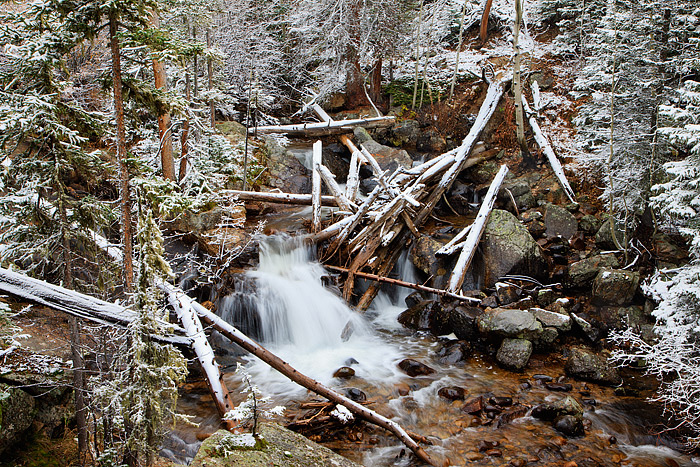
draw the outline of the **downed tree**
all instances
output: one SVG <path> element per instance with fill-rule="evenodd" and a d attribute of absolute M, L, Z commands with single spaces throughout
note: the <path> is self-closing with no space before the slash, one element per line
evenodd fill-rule
<path fill-rule="evenodd" d="M 258 192 L 234 190 L 227 190 L 222 192 L 236 197 L 242 201 L 254 201 L 274 203 L 312 206 L 312 195 L 308 194 L 300 194 L 276 192 Z M 320 198 L 322 206 L 336 207 L 338 205 L 336 200 L 333 196 L 323 195 Z"/>
<path fill-rule="evenodd" d="M 536 141 L 546 156 L 554 173 L 568 198 L 572 202 L 576 202 L 574 193 L 567 179 L 562 166 L 549 142 L 542 132 L 537 121 L 536 116 L 530 109 L 525 96 L 523 94 L 522 99 L 523 109 L 528 116 L 528 121 L 532 129 Z"/>
<path fill-rule="evenodd" d="M 475 303 L 481 303 L 480 299 L 469 297 L 446 290 L 438 289 L 418 284 L 408 282 L 392 278 L 379 276 L 378 275 L 356 271 L 353 274 L 359 277 L 412 289 L 460 300 Z M 328 269 L 345 273 L 349 273 L 349 269 L 337 266 L 325 265 L 325 268 Z"/>
<path fill-rule="evenodd" d="M 396 436 L 422 461 L 433 466 L 439 466 L 425 451 L 400 425 L 368 408 L 344 396 L 299 372 L 287 363 L 251 339 L 234 327 L 196 302 L 192 302 L 194 309 L 204 321 L 232 341 L 262 360 L 270 366 L 286 376 L 296 383 L 336 403 L 344 406 L 354 414 L 367 421 L 377 425 L 391 432 Z"/>
<path fill-rule="evenodd" d="M 395 117 L 391 116 L 377 117 L 357 119 L 341 120 L 335 121 L 335 120 L 320 122 L 289 125 L 267 126 L 263 126 L 257 127 L 257 131 L 261 133 L 281 133 L 296 136 L 318 136 L 349 132 L 352 132 L 355 127 L 360 126 L 368 128 L 376 128 L 389 126 L 393 124 Z"/>
<path fill-rule="evenodd" d="M 504 163 L 495 177 L 484 199 L 477 215 L 468 233 L 461 253 L 451 275 L 448 287 L 448 291 L 452 293 L 457 293 L 461 288 L 467 271 L 475 254 L 477 246 L 485 229 L 488 220 L 496 200 L 501 185 L 508 171 L 508 168 Z"/>

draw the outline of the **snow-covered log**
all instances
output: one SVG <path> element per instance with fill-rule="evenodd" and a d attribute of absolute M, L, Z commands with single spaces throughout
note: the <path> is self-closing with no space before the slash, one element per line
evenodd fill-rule
<path fill-rule="evenodd" d="M 245 201 L 256 201 L 282 204 L 305 205 L 309 206 L 312 205 L 312 195 L 308 194 L 302 194 L 275 192 L 257 192 L 234 190 L 228 190 L 220 192 L 237 197 L 238 200 Z M 325 195 L 320 197 L 322 206 L 329 206 L 334 207 L 338 205 L 336 199 L 332 196 Z"/>
<path fill-rule="evenodd" d="M 0 267 L 0 292 L 51 308 L 79 318 L 106 325 L 125 327 L 138 317 L 136 313 L 119 305 L 36 279 Z M 173 324 L 162 322 L 163 326 L 172 330 L 173 334 L 164 336 L 153 336 L 157 340 L 180 346 L 191 346 L 191 339 L 184 336 L 185 330 Z"/>
<path fill-rule="evenodd" d="M 463 245 L 463 241 L 466 237 L 470 230 L 472 226 L 470 225 L 460 231 L 453 239 L 438 250 L 435 254 L 438 255 L 448 256 L 452 254 L 458 250 Z"/>
<path fill-rule="evenodd" d="M 321 177 L 319 169 L 322 158 L 322 144 L 320 140 L 314 143 L 313 148 L 312 177 L 312 221 L 314 234 L 321 230 Z"/>
<path fill-rule="evenodd" d="M 451 275 L 448 287 L 449 292 L 456 293 L 461 289 L 466 273 L 470 265 L 487 222 L 496 200 L 501 185 L 508 171 L 508 168 L 504 163 L 495 177 L 483 201 L 476 218 L 470 228 L 465 241 L 464 246 Z"/>
<path fill-rule="evenodd" d="M 338 205 L 343 211 L 354 212 L 357 208 L 345 195 L 335 179 L 335 177 L 325 165 L 321 164 L 318 167 L 318 171 L 323 181 L 326 185 L 331 194 L 335 199 Z"/>
<path fill-rule="evenodd" d="M 350 163 L 346 185 L 346 196 L 349 200 L 354 202 L 357 196 L 359 188 L 360 176 L 359 178 L 360 162 L 360 157 L 358 152 L 353 152 L 351 156 Z"/>
<path fill-rule="evenodd" d="M 434 466 L 438 466 L 430 457 L 402 427 L 395 422 L 344 396 L 313 379 L 303 374 L 222 319 L 197 303 L 193 302 L 195 310 L 203 320 L 232 341 L 293 381 L 309 390 L 345 407 L 355 415 L 367 421 L 383 428 L 391 432 L 401 440 L 420 460 Z"/>
<path fill-rule="evenodd" d="M 385 127 L 393 124 L 395 117 L 391 116 L 375 117 L 358 119 L 338 120 L 290 125 L 264 126 L 257 127 L 257 131 L 261 133 L 280 133 L 297 136 L 316 136 L 347 132 L 352 131 L 355 127 L 360 126 L 371 128 Z"/>
<path fill-rule="evenodd" d="M 534 134 L 535 140 L 546 156 L 554 173 L 563 189 L 570 201 L 575 202 L 575 196 L 573 190 L 568 182 L 562 166 L 549 142 L 542 132 L 537 121 L 536 116 L 530 109 L 525 96 L 523 94 L 522 98 L 523 110 L 527 113 L 529 122 Z"/>

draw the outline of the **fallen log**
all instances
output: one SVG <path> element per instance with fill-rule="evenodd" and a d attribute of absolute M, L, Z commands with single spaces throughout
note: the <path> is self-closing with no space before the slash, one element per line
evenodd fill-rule
<path fill-rule="evenodd" d="M 448 290 L 453 293 L 457 293 L 461 288 L 467 271 L 473 258 L 489 217 L 494 205 L 501 185 L 508 171 L 508 167 L 504 163 L 495 177 L 482 203 L 476 218 L 470 228 L 461 253 L 453 270 L 449 283 Z"/>
<path fill-rule="evenodd" d="M 274 203 L 312 206 L 312 195 L 308 194 L 281 193 L 269 192 L 257 192 L 234 190 L 227 190 L 221 192 L 235 196 L 240 200 L 245 201 L 256 201 Z M 321 198 L 321 206 L 337 207 L 337 201 L 333 196 L 323 195 Z"/>
<path fill-rule="evenodd" d="M 460 245 L 463 245 L 463 239 L 465 239 L 469 232 L 472 226 L 470 225 L 460 231 L 453 239 L 438 250 L 435 254 L 447 256 L 453 254 L 458 249 Z"/>
<path fill-rule="evenodd" d="M 446 290 L 438 289 L 387 277 L 358 271 L 354 272 L 355 276 L 381 282 L 434 294 L 440 296 L 444 296 L 455 299 L 475 303 L 481 303 L 480 299 L 469 297 Z M 328 265 L 324 265 L 325 268 L 330 270 L 337 271 L 344 273 L 348 273 L 349 269 L 337 266 Z"/>
<path fill-rule="evenodd" d="M 125 327 L 137 318 L 137 314 L 131 310 L 116 304 L 107 302 L 87 295 L 1 268 L 0 269 L 0 292 L 51 308 L 82 319 L 105 325 Z M 168 326 L 172 329 L 173 335 L 161 336 L 152 336 L 158 341 L 180 346 L 191 346 L 191 339 L 184 336 L 185 330 L 173 324 L 160 321 L 161 325 Z"/>
<path fill-rule="evenodd" d="M 368 408 L 344 396 L 301 373 L 277 356 L 273 354 L 228 323 L 196 302 L 192 302 L 195 310 L 203 320 L 233 342 L 254 355 L 296 383 L 338 404 L 342 405 L 358 417 L 383 428 L 391 432 L 398 438 L 422 461 L 430 465 L 439 466 L 429 456 L 400 425 Z"/>
<path fill-rule="evenodd" d="M 257 127 L 257 131 L 264 134 L 275 133 L 281 133 L 296 136 L 318 136 L 349 132 L 353 131 L 354 127 L 361 126 L 368 128 L 377 128 L 389 126 L 393 124 L 395 117 L 390 116 L 384 117 L 374 117 L 368 118 L 318 122 L 290 125 L 268 126 L 263 126 Z"/>
<path fill-rule="evenodd" d="M 528 116 L 528 121 L 532 129 L 536 141 L 546 156 L 554 173 L 568 198 L 572 202 L 576 202 L 574 193 L 567 179 L 562 166 L 549 142 L 542 132 L 537 121 L 536 116 L 530 109 L 525 96 L 523 94 L 522 99 L 523 108 Z"/>
<path fill-rule="evenodd" d="M 351 213 L 355 211 L 357 207 L 347 198 L 338 184 L 335 179 L 335 177 L 325 165 L 319 164 L 318 170 L 322 180 L 326 185 L 331 194 L 335 199 L 339 207 L 344 211 L 351 212 Z"/>

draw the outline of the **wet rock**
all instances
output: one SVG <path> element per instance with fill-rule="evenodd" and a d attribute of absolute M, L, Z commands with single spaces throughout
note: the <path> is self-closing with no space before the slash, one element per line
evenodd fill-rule
<path fill-rule="evenodd" d="M 486 450 L 485 454 L 491 457 L 502 457 L 503 455 L 502 451 L 499 449 L 491 449 L 487 451 Z"/>
<path fill-rule="evenodd" d="M 477 322 L 479 331 L 483 333 L 496 334 L 504 337 L 526 339 L 536 338 L 540 336 L 543 329 L 541 323 L 537 320 L 533 314 L 523 310 L 499 308 L 495 308 L 487 311 L 478 318 Z"/>
<path fill-rule="evenodd" d="M 396 392 L 399 396 L 407 396 L 410 392 L 411 390 L 409 385 L 405 383 L 397 383 L 394 388 Z"/>
<path fill-rule="evenodd" d="M 410 251 L 410 258 L 412 263 L 420 270 L 430 276 L 444 276 L 447 272 L 443 260 L 436 256 L 436 252 L 444 245 L 433 238 L 426 236 L 422 236 L 414 242 L 416 243 Z"/>
<path fill-rule="evenodd" d="M 471 354 L 471 352 L 468 343 L 464 341 L 450 341 L 444 345 L 438 352 L 439 362 L 442 364 L 446 364 L 453 365 L 467 360 Z"/>
<path fill-rule="evenodd" d="M 606 254 L 593 256 L 571 264 L 569 267 L 569 273 L 567 285 L 578 288 L 588 286 L 602 268 L 616 268 L 620 266 L 614 254 Z"/>
<path fill-rule="evenodd" d="M 34 419 L 35 402 L 33 397 L 26 392 L 16 388 L 0 383 L 0 453 L 2 453 L 19 440 L 21 436 L 31 425 Z"/>
<path fill-rule="evenodd" d="M 553 381 L 553 378 L 551 376 L 543 374 L 536 374 L 532 376 L 534 380 L 539 382 L 544 383 Z"/>
<path fill-rule="evenodd" d="M 291 193 L 309 193 L 311 189 L 310 183 L 310 171 L 296 158 L 292 152 L 279 145 L 276 140 L 272 138 L 264 137 L 265 143 L 264 149 L 265 155 L 265 165 L 267 166 L 268 184 L 284 192 Z"/>
<path fill-rule="evenodd" d="M 483 396 L 478 396 L 467 401 L 461 410 L 462 412 L 473 415 L 481 413 L 484 409 L 485 403 Z"/>
<path fill-rule="evenodd" d="M 428 330 L 431 326 L 431 316 L 433 312 L 433 307 L 435 306 L 435 302 L 430 300 L 425 300 L 399 314 L 398 321 L 404 326 L 410 329 L 419 330 Z"/>
<path fill-rule="evenodd" d="M 417 291 L 410 294 L 406 297 L 404 301 L 406 305 L 409 309 L 418 304 L 426 300 L 427 300 L 427 298 L 423 296 L 422 292 Z"/>
<path fill-rule="evenodd" d="M 490 398 L 489 397 L 489 402 L 495 405 L 502 407 L 507 407 L 512 405 L 514 400 L 510 397 L 500 396 L 495 396 Z"/>
<path fill-rule="evenodd" d="M 450 401 L 460 400 L 464 400 L 466 394 L 464 389 L 460 387 L 454 386 L 444 387 L 438 390 L 438 396 Z"/>
<path fill-rule="evenodd" d="M 497 441 L 492 441 L 482 440 L 477 444 L 477 448 L 479 452 L 485 452 L 489 450 L 494 449 L 500 445 L 501 444 Z"/>
<path fill-rule="evenodd" d="M 345 366 L 340 368 L 334 372 L 333 377 L 343 379 L 348 379 L 354 376 L 355 376 L 355 370 L 349 367 Z"/>
<path fill-rule="evenodd" d="M 345 361 L 345 365 L 348 366 L 354 365 L 360 363 L 354 358 L 350 357 Z"/>
<path fill-rule="evenodd" d="M 559 417 L 554 421 L 553 425 L 556 430 L 568 437 L 578 437 L 584 435 L 584 430 L 582 417 L 578 416 L 568 415 L 564 415 Z"/>
<path fill-rule="evenodd" d="M 537 302 L 541 307 L 545 307 L 554 302 L 556 298 L 555 292 L 552 289 L 547 288 L 538 290 L 537 295 Z"/>
<path fill-rule="evenodd" d="M 640 276 L 638 272 L 634 271 L 619 270 L 603 268 L 598 273 L 593 283 L 592 296 L 594 303 L 620 306 L 629 304 L 632 300 L 639 286 Z"/>
<path fill-rule="evenodd" d="M 553 237 L 561 237 L 568 240 L 570 238 L 575 234 L 578 228 L 578 224 L 575 217 L 570 212 L 564 208 L 553 204 L 548 204 L 546 207 L 544 221 L 546 228 L 546 236 L 550 238 Z"/>
<path fill-rule="evenodd" d="M 567 332 L 571 330 L 572 326 L 572 322 L 571 317 L 567 314 L 558 313 L 538 308 L 530 308 L 529 312 L 533 314 L 536 318 L 544 326 L 552 327 L 563 332 Z"/>
<path fill-rule="evenodd" d="M 565 367 L 567 374 L 576 378 L 605 385 L 617 385 L 622 381 L 616 369 L 609 364 L 606 358 L 595 354 L 588 350 L 580 348 L 573 348 Z"/>
<path fill-rule="evenodd" d="M 546 388 L 551 391 L 562 392 L 570 392 L 573 388 L 572 384 L 566 383 L 548 382 L 544 384 Z"/>
<path fill-rule="evenodd" d="M 514 285 L 499 282 L 495 284 L 496 293 L 498 300 L 501 305 L 507 305 L 514 302 L 518 301 L 520 294 L 520 289 Z"/>
<path fill-rule="evenodd" d="M 584 215 L 578 222 L 580 230 L 589 235 L 593 235 L 599 231 L 600 227 L 600 222 L 595 216 L 591 215 Z"/>
<path fill-rule="evenodd" d="M 498 194 L 498 200 L 510 209 L 514 199 L 517 209 L 521 211 L 527 210 L 536 206 L 537 202 L 531 191 L 530 185 L 527 180 L 520 178 L 522 179 L 509 180 L 504 183 Z"/>
<path fill-rule="evenodd" d="M 547 402 L 534 407 L 531 412 L 531 416 L 538 419 L 546 421 L 552 421 L 561 416 L 566 415 L 570 415 L 580 417 L 583 415 L 583 408 L 572 396 L 566 396 L 554 402 Z"/>
<path fill-rule="evenodd" d="M 373 140 L 365 128 L 360 127 L 354 128 L 354 134 L 357 141 L 357 146 L 363 144 L 366 148 L 374 157 L 382 169 L 391 173 L 399 166 L 406 168 L 411 168 L 412 164 L 412 160 L 405 150 L 394 148 L 380 144 Z"/>
<path fill-rule="evenodd" d="M 415 146 L 420 133 L 419 123 L 415 120 L 406 120 L 395 124 L 392 128 L 388 138 L 390 143 L 396 147 L 409 146 Z"/>
<path fill-rule="evenodd" d="M 526 366 L 532 353 L 533 347 L 530 341 L 523 339 L 515 339 L 505 338 L 501 344 L 497 353 L 496 358 L 499 364 L 506 368 L 517 371 L 523 370 Z"/>
<path fill-rule="evenodd" d="M 344 389 L 345 395 L 350 399 L 356 402 L 363 402 L 367 400 L 366 394 L 358 388 L 349 387 Z"/>
<path fill-rule="evenodd" d="M 424 375 L 428 375 L 433 374 L 435 370 L 424 364 L 415 360 L 411 359 L 404 359 L 398 364 L 399 368 L 403 371 L 408 375 L 412 377 Z"/>
<path fill-rule="evenodd" d="M 446 140 L 436 131 L 432 129 L 420 133 L 416 141 L 416 150 L 420 152 L 429 153 L 440 153 L 444 152 L 446 145 Z"/>
<path fill-rule="evenodd" d="M 346 183 L 348 173 L 350 164 L 347 156 L 348 152 L 345 147 L 337 143 L 332 143 L 330 144 L 324 144 L 322 148 L 322 157 L 323 163 L 336 177 L 336 181 L 341 184 Z"/>
<path fill-rule="evenodd" d="M 475 202 L 476 195 L 474 186 L 457 180 L 453 185 L 447 194 L 447 198 L 450 206 L 458 215 L 468 215 L 479 209 Z"/>
<path fill-rule="evenodd" d="M 498 307 L 498 303 L 497 299 L 495 295 L 492 295 L 482 299 L 481 305 L 486 308 L 494 308 Z"/>
<path fill-rule="evenodd" d="M 571 313 L 572 319 L 576 326 L 591 342 L 595 342 L 601 337 L 601 333 L 600 329 L 593 325 L 587 320 L 580 316 L 576 313 Z"/>
<path fill-rule="evenodd" d="M 475 338 L 478 334 L 477 319 L 484 313 L 481 308 L 458 305 L 456 306 L 450 305 L 442 306 L 437 304 L 434 308 L 434 312 L 431 316 L 431 329 L 434 334 L 439 335 L 454 333 L 457 338 L 461 340 L 469 341 Z"/>
<path fill-rule="evenodd" d="M 600 249 L 613 250 L 617 249 L 613 237 L 609 219 L 605 219 L 598 230 L 595 237 L 596 244 Z M 616 232 L 616 236 L 618 243 L 622 245 L 624 242 L 624 231 L 622 230 L 619 222 L 615 222 Z"/>
<path fill-rule="evenodd" d="M 483 255 L 483 261 L 486 266 L 484 281 L 487 287 L 493 286 L 500 277 L 509 274 L 522 274 L 543 279 L 547 270 L 546 262 L 538 245 L 524 226 L 511 213 L 501 210 L 493 210 L 487 223 L 482 241 Z"/>

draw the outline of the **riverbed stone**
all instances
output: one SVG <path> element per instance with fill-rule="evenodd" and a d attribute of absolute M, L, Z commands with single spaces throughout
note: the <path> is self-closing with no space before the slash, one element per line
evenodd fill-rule
<path fill-rule="evenodd" d="M 552 327 L 563 332 L 567 332 L 571 330 L 572 326 L 572 322 L 571 317 L 567 314 L 559 313 L 546 310 L 539 308 L 530 308 L 529 312 L 533 313 L 536 318 L 545 326 Z"/>
<path fill-rule="evenodd" d="M 620 383 L 621 379 L 617 370 L 609 364 L 607 358 L 596 354 L 589 350 L 581 348 L 573 348 L 565 367 L 567 374 L 576 378 L 604 385 L 616 385 Z"/>
<path fill-rule="evenodd" d="M 592 298 L 594 303 L 621 306 L 629 304 L 632 300 L 638 288 L 640 280 L 639 272 L 623 270 L 603 268 L 598 273 L 593 283 Z"/>
<path fill-rule="evenodd" d="M 428 236 L 423 235 L 416 240 L 414 245 L 410 252 L 410 257 L 412 264 L 429 276 L 444 276 L 447 272 L 446 268 L 441 259 L 437 257 L 436 253 L 443 245 L 443 244 Z"/>
<path fill-rule="evenodd" d="M 2 453 L 19 440 L 24 432 L 30 427 L 34 419 L 35 409 L 35 402 L 33 397 L 26 392 L 20 389 L 0 383 L 0 454 Z"/>
<path fill-rule="evenodd" d="M 544 219 L 544 221 L 546 228 L 546 236 L 550 238 L 555 237 L 561 237 L 565 239 L 569 239 L 575 234 L 578 229 L 578 224 L 575 217 L 566 209 L 560 206 L 552 204 L 547 204 Z"/>
<path fill-rule="evenodd" d="M 334 372 L 333 377 L 343 379 L 347 379 L 351 378 L 356 375 L 355 374 L 355 370 L 354 369 L 347 366 L 345 366 L 340 368 Z"/>
<path fill-rule="evenodd" d="M 292 152 L 283 147 L 274 138 L 264 137 L 265 144 L 264 147 L 265 156 L 264 161 L 267 167 L 268 185 L 279 189 L 283 192 L 292 193 L 308 193 L 311 191 L 310 172 L 297 158 Z"/>
<path fill-rule="evenodd" d="M 536 339 L 541 335 L 543 330 L 542 325 L 533 314 L 527 311 L 515 309 L 496 308 L 488 310 L 478 318 L 477 323 L 480 332 L 490 334 L 494 334 L 510 338 L 527 339 Z"/>
<path fill-rule="evenodd" d="M 505 338 L 501 344 L 497 353 L 496 358 L 499 364 L 508 369 L 519 371 L 523 370 L 526 367 L 532 353 L 533 347 L 532 343 L 528 340 L 524 339 L 515 339 Z"/>
<path fill-rule="evenodd" d="M 413 377 L 425 375 L 429 375 L 435 373 L 435 370 L 424 364 L 413 359 L 405 359 L 398 363 L 399 368 L 403 371 L 409 376 Z"/>
<path fill-rule="evenodd" d="M 273 465 L 293 467 L 324 466 L 349 467 L 359 467 L 359 465 L 310 440 L 303 436 L 274 423 L 268 422 L 260 422 L 259 431 L 266 443 L 264 447 L 257 449 L 238 450 L 231 452 L 228 456 L 224 456 L 220 449 L 219 444 L 223 438 L 230 435 L 226 430 L 219 430 L 205 440 L 200 447 L 190 467 L 268 467 Z"/>
<path fill-rule="evenodd" d="M 613 253 L 601 255 L 595 255 L 571 264 L 569 267 L 569 271 L 567 284 L 571 287 L 579 288 L 584 287 L 590 284 L 602 268 L 619 268 L 619 262 Z"/>
<path fill-rule="evenodd" d="M 547 271 L 547 265 L 540 248 L 528 231 L 518 220 L 514 215 L 509 212 L 501 210 L 493 210 L 487 223 L 482 241 L 483 261 L 486 267 L 484 281 L 486 287 L 492 287 L 500 277 L 509 274 L 522 274 L 537 278 L 543 279 Z"/>
<path fill-rule="evenodd" d="M 463 388 L 456 386 L 451 386 L 447 387 L 443 387 L 438 390 L 438 396 L 439 396 L 449 401 L 464 400 L 466 392 Z"/>
<path fill-rule="evenodd" d="M 410 329 L 419 330 L 429 330 L 431 327 L 432 315 L 436 306 L 436 302 L 429 300 L 424 300 L 399 314 L 398 319 L 399 323 Z"/>
<path fill-rule="evenodd" d="M 470 341 L 477 337 L 478 331 L 477 320 L 484 312 L 481 308 L 462 305 L 457 305 L 447 304 L 443 306 L 438 304 L 433 308 L 434 312 L 430 315 L 432 332 L 437 335 L 442 335 L 454 333 L 457 338 L 463 340 Z"/>
<path fill-rule="evenodd" d="M 361 143 L 374 157 L 382 170 L 393 172 L 399 166 L 406 168 L 411 168 L 413 160 L 405 150 L 389 147 L 376 142 L 369 134 L 365 128 L 357 127 L 354 132 L 358 147 Z"/>
<path fill-rule="evenodd" d="M 464 362 L 468 359 L 471 354 L 471 350 L 468 341 L 458 340 L 451 340 L 444 344 L 437 353 L 438 357 L 438 361 L 442 364 L 452 365 Z"/>
<path fill-rule="evenodd" d="M 546 402 L 537 406 L 532 409 L 531 416 L 538 419 L 546 421 L 552 421 L 563 415 L 583 416 L 583 408 L 579 402 L 572 397 L 567 395 L 553 402 Z"/>
<path fill-rule="evenodd" d="M 563 415 L 554 420 L 553 425 L 556 430 L 568 437 L 579 437 L 584 435 L 583 419 L 579 416 L 567 415 Z"/>

